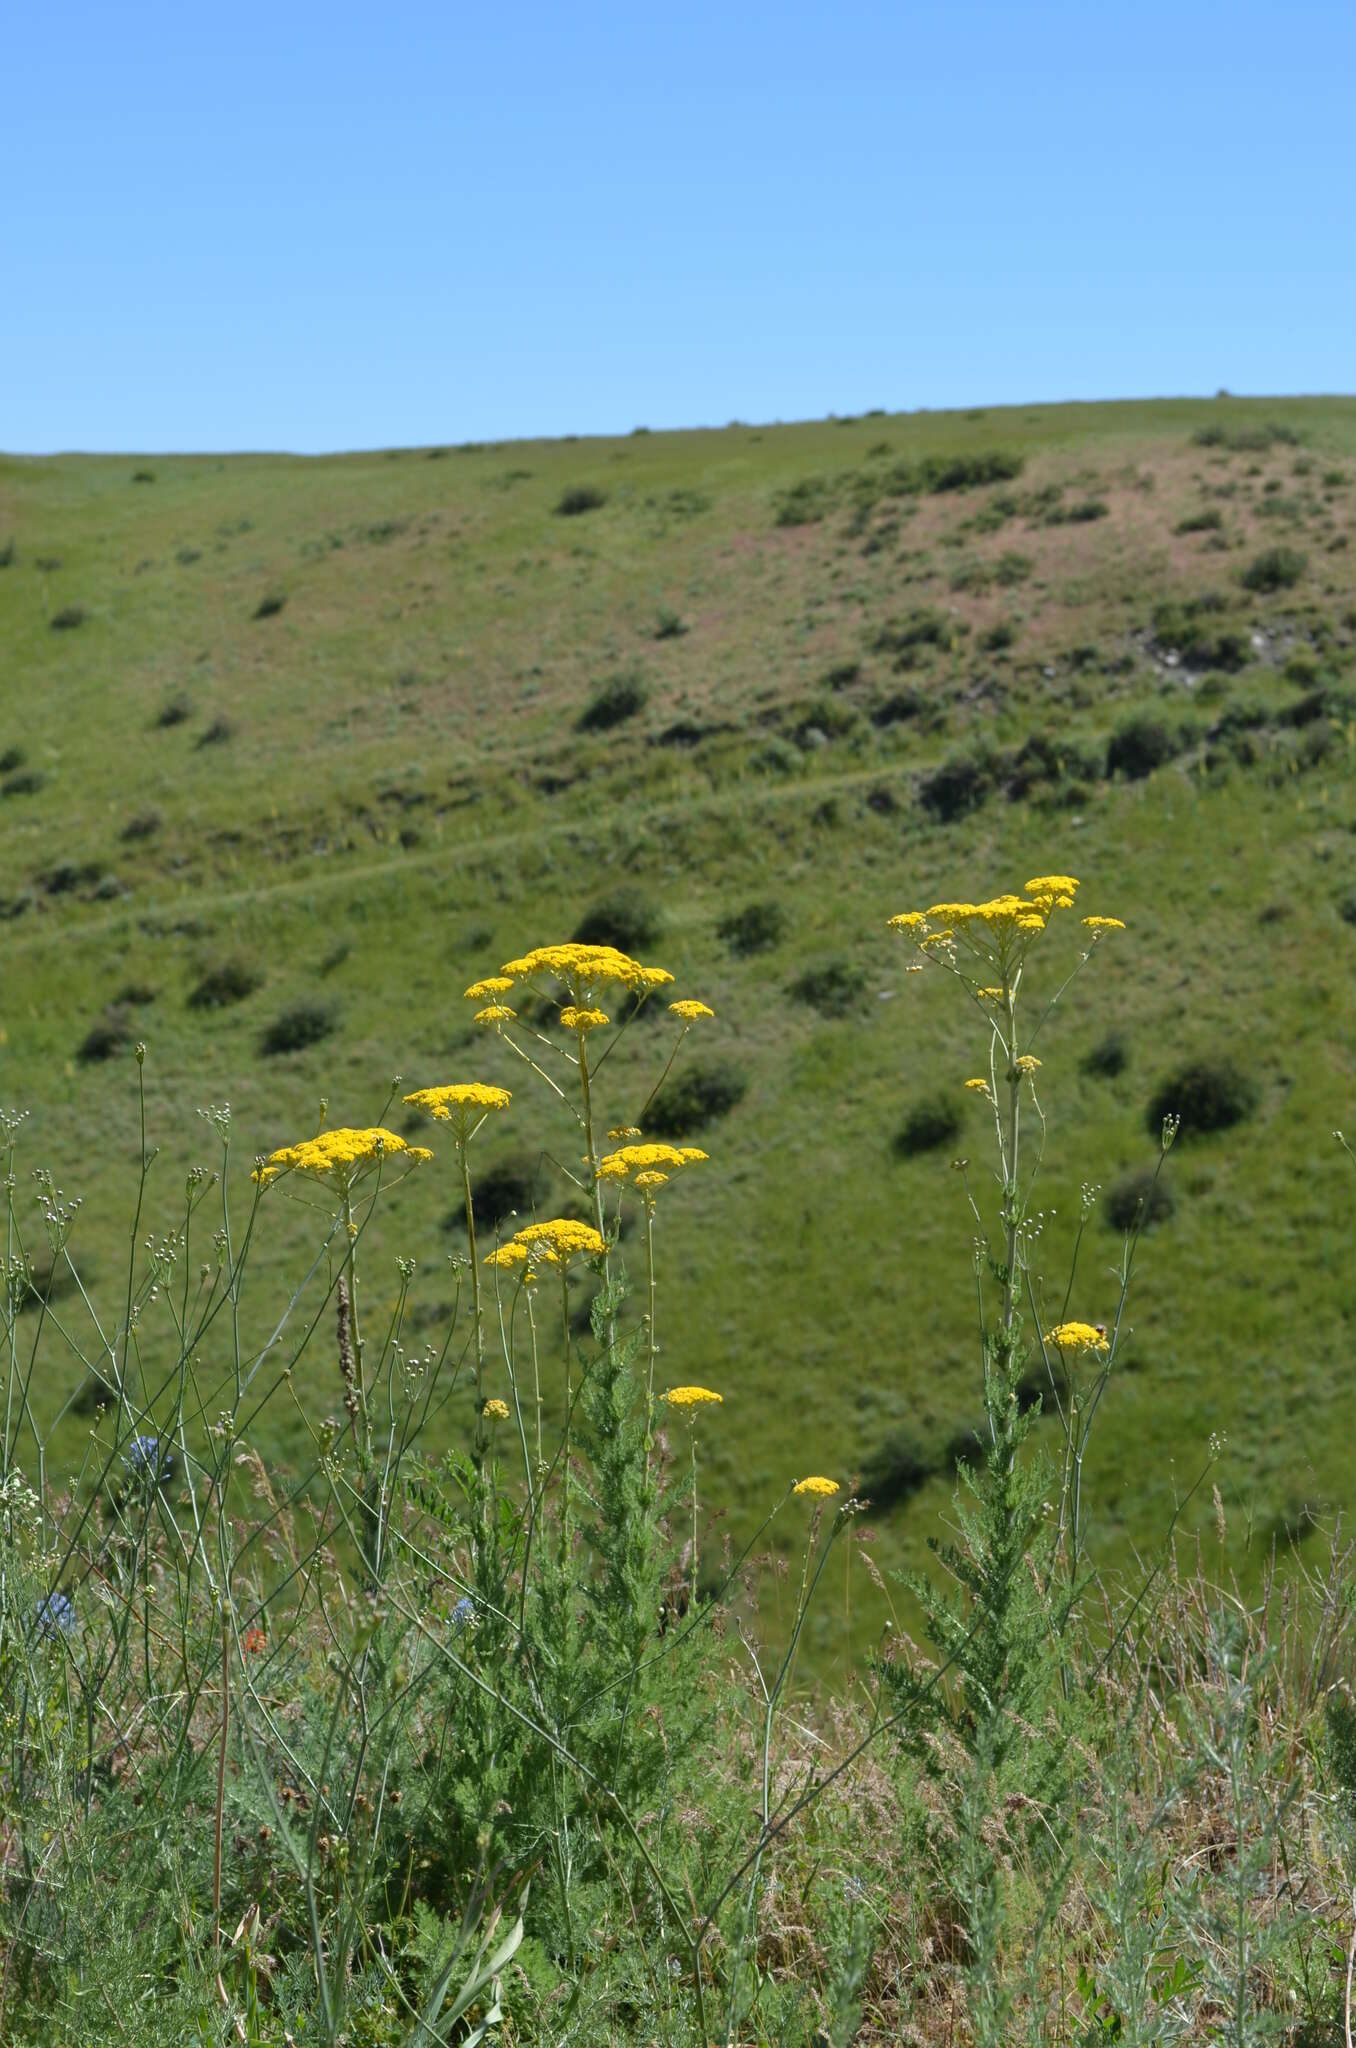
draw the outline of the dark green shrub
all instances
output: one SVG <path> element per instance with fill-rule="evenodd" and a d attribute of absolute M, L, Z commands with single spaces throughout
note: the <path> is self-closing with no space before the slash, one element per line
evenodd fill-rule
<path fill-rule="evenodd" d="M 786 914 L 779 904 L 770 900 L 756 900 L 722 919 L 717 928 L 718 935 L 738 956 L 747 956 L 772 949 L 782 940 L 787 928 Z"/>
<path fill-rule="evenodd" d="M 0 569 L 7 568 L 14 562 L 16 554 L 15 544 L 12 537 L 0 545 Z"/>
<path fill-rule="evenodd" d="M 1017 628 L 1009 622 L 1003 621 L 996 624 L 981 635 L 977 644 L 981 651 L 987 653 L 997 653 L 1007 651 L 1015 644 L 1017 637 Z"/>
<path fill-rule="evenodd" d="M 182 566 L 191 566 L 202 558 L 202 551 L 189 546 L 185 546 L 176 551 L 175 561 Z"/>
<path fill-rule="evenodd" d="M 43 772 L 32 769 L 26 769 L 8 777 L 0 784 L 0 796 L 7 797 L 30 795 L 35 794 L 44 787 L 47 779 Z"/>
<path fill-rule="evenodd" d="M 204 972 L 187 997 L 188 1007 L 195 1010 L 212 1010 L 228 1007 L 246 999 L 263 985 L 264 977 L 256 968 L 238 959 L 229 959 L 214 965 Z"/>
<path fill-rule="evenodd" d="M 50 623 L 52 629 L 62 631 L 76 629 L 88 621 L 89 613 L 83 606 L 71 605 L 58 610 L 52 617 Z"/>
<path fill-rule="evenodd" d="M 1096 781 L 1101 763 L 1074 743 L 1048 733 L 1032 733 L 1012 757 L 1008 763 L 1006 789 L 1010 800 L 1020 801 L 1034 795 L 1049 796 L 1067 789 L 1070 784 Z"/>
<path fill-rule="evenodd" d="M 877 1512 L 884 1512 L 917 1493 L 941 1468 L 936 1458 L 908 1430 L 899 1430 L 885 1439 L 867 1456 L 862 1469 L 861 1494 Z"/>
<path fill-rule="evenodd" d="M 136 813 L 126 822 L 119 835 L 121 842 L 134 843 L 154 837 L 162 829 L 163 819 L 159 811 L 151 807 Z"/>
<path fill-rule="evenodd" d="M 922 607 L 913 609 L 902 621 L 889 621 L 878 629 L 872 644 L 874 652 L 895 655 L 897 668 L 914 667 L 918 648 L 930 646 L 945 650 L 951 648 L 957 637 L 957 622 L 946 614 L 929 608 Z"/>
<path fill-rule="evenodd" d="M 576 721 L 577 730 L 585 732 L 610 730 L 638 713 L 648 700 L 648 690 L 642 677 L 637 671 L 618 674 L 600 684 Z"/>
<path fill-rule="evenodd" d="M 1117 1182 L 1107 1194 L 1105 1212 L 1108 1225 L 1121 1233 L 1141 1225 L 1146 1228 L 1170 1218 L 1176 1208 L 1176 1199 L 1170 1186 L 1161 1173 L 1155 1174 L 1154 1169 L 1143 1169 L 1126 1175 Z"/>
<path fill-rule="evenodd" d="M 11 746 L 0 752 L 0 775 L 6 775 L 25 766 L 27 757 L 23 747 Z"/>
<path fill-rule="evenodd" d="M 689 629 L 686 623 L 678 613 L 670 609 L 662 608 L 658 614 L 653 636 L 656 641 L 675 639 L 686 635 Z"/>
<path fill-rule="evenodd" d="M 1340 899 L 1338 905 L 1338 911 L 1341 918 L 1350 925 L 1356 926 L 1356 889 L 1349 892 Z"/>
<path fill-rule="evenodd" d="M 157 997 L 157 991 L 149 985 L 133 981 L 123 985 L 117 993 L 115 1003 L 138 1007 L 144 1007 L 154 1002 Z"/>
<path fill-rule="evenodd" d="M 192 716 L 193 706 L 188 697 L 182 693 L 177 693 L 162 705 L 156 714 L 152 724 L 157 729 L 170 729 L 185 722 Z"/>
<path fill-rule="evenodd" d="M 287 594 L 275 591 L 265 594 L 260 600 L 252 616 L 255 621 L 263 620 L 280 614 L 287 604 Z"/>
<path fill-rule="evenodd" d="M 952 756 L 921 781 L 919 789 L 920 800 L 939 822 L 950 823 L 964 817 L 980 807 L 992 793 L 997 779 L 995 758 L 986 750 L 981 749 L 971 754 Z"/>
<path fill-rule="evenodd" d="M 826 671 L 821 680 L 822 686 L 836 692 L 855 684 L 861 677 L 861 663 L 854 661 L 834 665 Z"/>
<path fill-rule="evenodd" d="M 126 1049 L 132 1043 L 132 1035 L 129 1021 L 124 1013 L 116 1009 L 111 1009 L 89 1029 L 77 1050 L 76 1057 L 83 1064 L 104 1063 Z"/>
<path fill-rule="evenodd" d="M 1145 1122 L 1151 1136 L 1158 1137 L 1166 1116 L 1173 1115 L 1180 1119 L 1180 1135 L 1185 1136 L 1227 1129 L 1253 1114 L 1260 1098 L 1256 1083 L 1230 1060 L 1225 1058 L 1190 1061 L 1158 1086 L 1147 1108 Z"/>
<path fill-rule="evenodd" d="M 682 1071 L 662 1087 L 643 1116 L 646 1135 L 669 1140 L 679 1140 L 730 1113 L 742 1099 L 748 1086 L 742 1075 L 722 1064 L 708 1062 Z"/>
<path fill-rule="evenodd" d="M 927 457 L 918 466 L 919 487 L 932 494 L 986 486 L 993 483 L 1012 480 L 1021 475 L 1025 461 L 1020 455 L 1005 451 L 994 450 L 974 456 Z"/>
<path fill-rule="evenodd" d="M 1133 717 L 1117 729 L 1107 745 L 1106 774 L 1111 777 L 1119 773 L 1129 780 L 1142 779 L 1177 756 L 1178 743 L 1163 722 L 1146 716 Z"/>
<path fill-rule="evenodd" d="M 525 1219 L 531 1215 L 538 1199 L 546 1191 L 539 1184 L 542 1178 L 536 1158 L 523 1154 L 496 1163 L 474 1174 L 472 1189 L 472 1210 L 477 1229 L 494 1230 L 513 1216 Z M 448 1221 L 450 1227 L 464 1226 L 465 1215 L 464 1206 L 451 1211 Z"/>
<path fill-rule="evenodd" d="M 910 1157 L 952 1144 L 959 1137 L 962 1127 L 962 1118 L 958 1104 L 948 1095 L 938 1095 L 921 1100 L 913 1105 L 893 1140 L 893 1150 L 900 1157 Z"/>
<path fill-rule="evenodd" d="M 821 520 L 836 502 L 837 493 L 831 481 L 824 477 L 804 478 L 778 495 L 775 524 L 783 528 L 810 524 Z"/>
<path fill-rule="evenodd" d="M 217 715 L 200 736 L 196 744 L 199 749 L 225 743 L 233 737 L 235 728 L 225 716 Z"/>
<path fill-rule="evenodd" d="M 571 935 L 573 942 L 611 946 L 626 954 L 635 955 L 653 946 L 659 937 L 664 924 L 658 905 L 636 888 L 623 888 L 594 904 L 582 917 Z"/>
<path fill-rule="evenodd" d="M 1172 529 L 1177 536 L 1184 536 L 1202 532 L 1214 532 L 1222 530 L 1224 523 L 1223 515 L 1216 507 L 1187 516 Z"/>
<path fill-rule="evenodd" d="M 133 472 L 131 480 L 134 484 L 152 484 L 155 480 L 155 476 L 153 471 L 143 468 Z"/>
<path fill-rule="evenodd" d="M 1074 523 L 1090 523 L 1108 515 L 1110 507 L 1102 500 L 1084 500 L 1067 507 L 1058 504 L 1046 513 L 1043 523 L 1048 526 L 1058 526 Z"/>
<path fill-rule="evenodd" d="M 1014 587 L 1028 580 L 1034 567 L 1032 559 L 1018 552 L 1010 551 L 1000 555 L 995 566 L 995 579 L 1001 587 Z"/>
<path fill-rule="evenodd" d="M 789 992 L 794 999 L 811 1007 L 826 1017 L 842 1017 L 858 1004 L 861 993 L 861 977 L 843 960 L 829 960 L 806 970 L 790 985 Z"/>
<path fill-rule="evenodd" d="M 1310 652 L 1299 650 L 1292 654 L 1286 662 L 1283 671 L 1285 679 L 1301 689 L 1311 689 L 1318 683 L 1321 672 L 1319 660 Z"/>
<path fill-rule="evenodd" d="M 1267 594 L 1294 587 L 1300 580 L 1307 565 L 1307 556 L 1302 552 L 1282 545 L 1260 552 L 1240 574 L 1240 581 L 1247 590 Z"/>
<path fill-rule="evenodd" d="M 918 692 L 908 687 L 892 693 L 872 708 L 869 714 L 871 723 L 879 729 L 884 729 L 894 724 L 907 721 L 917 716 L 925 707 L 926 699 Z"/>
<path fill-rule="evenodd" d="M 600 508 L 606 503 L 607 495 L 605 491 L 593 486 L 574 486 L 564 490 L 554 509 L 557 515 L 569 517 L 579 516 Z"/>
<path fill-rule="evenodd" d="M 261 1054 L 269 1057 L 280 1056 L 304 1050 L 323 1041 L 334 1033 L 338 1024 L 337 1015 L 330 1006 L 305 1001 L 288 1008 L 265 1030 L 260 1041 Z"/>
<path fill-rule="evenodd" d="M 1108 1079 L 1117 1077 L 1125 1070 L 1129 1062 L 1129 1047 L 1124 1035 L 1113 1028 L 1085 1056 L 1081 1064 L 1083 1072 L 1094 1077 Z"/>

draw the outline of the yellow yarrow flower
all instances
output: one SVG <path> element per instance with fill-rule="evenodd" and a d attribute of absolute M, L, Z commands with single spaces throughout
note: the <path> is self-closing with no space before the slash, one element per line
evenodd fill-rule
<path fill-rule="evenodd" d="M 575 1006 L 590 1008 L 595 990 L 608 986 L 622 986 L 634 992 L 644 992 L 672 983 L 673 976 L 665 969 L 646 967 L 614 947 L 576 942 L 539 947 L 503 965 L 500 973 L 512 982 L 531 980 L 540 975 L 552 975 L 566 985 Z"/>
<path fill-rule="evenodd" d="M 1103 1329 L 1080 1321 L 1070 1321 L 1055 1326 L 1047 1334 L 1046 1341 L 1062 1351 L 1086 1350 L 1096 1352 L 1108 1351 L 1108 1341 Z"/>
<path fill-rule="evenodd" d="M 706 1388 L 698 1386 L 681 1386 L 669 1390 L 662 1398 L 671 1406 L 678 1409 L 691 1408 L 706 1404 L 723 1405 L 723 1396 Z"/>
<path fill-rule="evenodd" d="M 964 1086 L 966 1090 L 983 1093 L 987 1098 L 990 1094 L 990 1086 L 988 1080 L 983 1077 L 975 1077 L 966 1080 Z"/>
<path fill-rule="evenodd" d="M 402 1098 L 406 1104 L 422 1111 L 437 1121 L 449 1124 L 458 1143 L 464 1145 L 490 1114 L 507 1109 L 511 1101 L 510 1091 L 494 1085 L 475 1083 L 458 1083 L 436 1086 L 415 1091 Z"/>
<path fill-rule="evenodd" d="M 812 1475 L 797 1482 L 792 1489 L 795 1494 L 823 1497 L 831 1497 L 837 1495 L 840 1490 L 839 1483 L 827 1477 Z"/>
<path fill-rule="evenodd" d="M 928 918 L 924 912 L 915 910 L 894 915 L 887 920 L 887 928 L 903 931 L 911 931 L 926 929 Z"/>
<path fill-rule="evenodd" d="M 358 1178 L 388 1157 L 403 1156 L 413 1165 L 433 1158 L 428 1149 L 409 1145 L 403 1137 L 382 1127 L 350 1128 L 345 1127 L 321 1132 L 317 1137 L 273 1152 L 251 1176 L 263 1186 L 288 1171 L 320 1179 L 342 1190 L 351 1187 Z"/>
<path fill-rule="evenodd" d="M 640 1128 L 633 1126 L 620 1126 L 609 1129 L 607 1135 L 609 1140 L 616 1144 L 629 1140 L 639 1140 L 643 1135 Z"/>
<path fill-rule="evenodd" d="M 687 1024 L 705 1018 L 713 1018 L 715 1012 L 705 1004 L 697 1000 L 685 999 L 669 1003 L 668 1010 Z"/>
<path fill-rule="evenodd" d="M 572 1219 L 554 1219 L 549 1221 L 531 1224 L 516 1232 L 514 1241 L 525 1247 L 530 1257 L 541 1255 L 556 1264 L 564 1264 L 574 1256 L 603 1256 L 608 1248 L 605 1240 L 594 1226 Z"/>
<path fill-rule="evenodd" d="M 1032 1074 L 1043 1065 L 1039 1058 L 1028 1054 L 1020 1056 L 1016 1059 L 1015 1064 L 1016 1069 L 1020 1074 L 1027 1075 Z"/>
<path fill-rule="evenodd" d="M 527 1248 L 511 1239 L 484 1257 L 483 1264 L 503 1270 L 512 1270 L 527 1263 L 528 1257 Z"/>
<path fill-rule="evenodd" d="M 679 1170 L 708 1160 L 709 1155 L 698 1147 L 677 1147 L 663 1142 L 652 1142 L 625 1146 L 599 1160 L 596 1170 L 597 1179 L 626 1180 L 639 1173 L 650 1169 Z"/>
<path fill-rule="evenodd" d="M 638 1189 L 645 1190 L 653 1189 L 668 1182 L 669 1174 L 654 1170 L 647 1170 L 639 1173 L 635 1176 L 634 1184 Z"/>
<path fill-rule="evenodd" d="M 1106 916 L 1089 916 L 1082 919 L 1083 925 L 1096 933 L 1101 931 L 1118 930 L 1126 930 L 1126 924 L 1118 918 Z"/>
<path fill-rule="evenodd" d="M 508 993 L 515 985 L 509 977 L 501 975 L 483 978 L 466 988 L 463 993 L 466 999 L 480 1001 Z"/>
<path fill-rule="evenodd" d="M 1025 893 L 1032 896 L 1073 897 L 1080 886 L 1079 879 L 1066 875 L 1037 876 L 1024 884 Z"/>
<path fill-rule="evenodd" d="M 485 1402 L 482 1413 L 487 1418 L 503 1420 L 509 1419 L 510 1411 L 506 1402 L 497 1397 L 493 1397 Z"/>
<path fill-rule="evenodd" d="M 980 1000 L 999 1001 L 1004 1000 L 1005 992 L 1002 987 L 994 986 L 976 988 L 975 993 Z"/>
<path fill-rule="evenodd" d="M 493 1003 L 476 1012 L 472 1021 L 477 1024 L 498 1025 L 516 1018 L 516 1011 L 510 1007 L 500 1003 Z"/>
<path fill-rule="evenodd" d="M 560 1021 L 564 1026 L 583 1035 L 594 1029 L 608 1026 L 610 1017 L 600 1009 L 568 1006 L 561 1010 Z"/>

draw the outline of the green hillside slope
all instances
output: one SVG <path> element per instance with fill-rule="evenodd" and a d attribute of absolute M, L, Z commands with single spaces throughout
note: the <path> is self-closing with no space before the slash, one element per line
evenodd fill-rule
<path fill-rule="evenodd" d="M 1329 1132 L 1356 1117 L 1356 672 L 1356 400 L 1216 400 L 903 417 L 355 456 L 3 460 L 0 482 L 0 1105 L 31 1110 L 22 1153 L 84 1202 L 74 1243 L 110 1300 L 124 1270 L 138 1147 L 133 1042 L 144 1039 L 154 1169 L 142 1232 L 171 1227 L 187 1162 L 211 1152 L 197 1108 L 231 1103 L 241 1190 L 256 1154 L 331 1122 L 375 1121 L 391 1088 L 473 1077 L 512 1086 L 515 1110 L 482 1142 L 504 1206 L 557 1213 L 572 1136 L 509 1053 L 472 1025 L 462 988 L 530 945 L 610 931 L 717 1012 L 681 1061 L 714 1085 L 685 1133 L 713 1156 L 661 1215 L 662 1371 L 724 1388 L 705 1458 L 731 1533 L 746 1536 L 788 1478 L 807 1468 L 858 1477 L 876 1503 L 877 1558 L 919 1557 L 978 1411 L 964 1155 L 984 1042 L 957 1038 L 956 1008 L 884 927 L 892 911 L 1066 870 L 1130 928 L 1052 1025 L 1044 1052 L 1049 1270 L 1059 1285 L 1083 1182 L 1101 1184 L 1079 1314 L 1103 1314 L 1120 1243 L 1104 1212 L 1152 1151 L 1146 1121 L 1161 1085 L 1187 1062 L 1232 1060 L 1254 1096 L 1232 1128 L 1183 1136 L 1166 1175 L 1174 1207 L 1146 1236 L 1132 1331 L 1087 1481 L 1095 1552 L 1150 1544 L 1221 1431 L 1220 1488 L 1268 1542 L 1352 1497 L 1346 1423 L 1353 1315 L 1349 1170 Z M 447 1255 L 461 1250 L 448 1157 L 392 1197 L 367 1266 L 369 1291 L 414 1255 L 417 1336 L 437 1333 L 454 1290 Z M 669 1053 L 671 1028 L 646 1016 L 622 1040 L 603 1087 L 609 1122 L 630 1121 Z M 336 1365 L 260 1418 L 261 1447 L 288 1458 L 342 1395 Z M 316 1218 L 280 1200 L 259 1254 L 281 1294 L 303 1272 Z M 315 1041 L 266 1052 L 270 1029 L 302 1006 Z M 249 1341 L 264 1342 L 271 1304 L 256 1275 Z M 60 1454 L 78 1459 L 89 1416 L 63 1424 Z M 53 1371 L 36 1398 L 53 1415 L 71 1390 Z M 867 1585 L 851 1590 L 864 1629 L 880 1617 Z M 83 1305 L 65 1300 L 72 1336 L 88 1339 Z"/>

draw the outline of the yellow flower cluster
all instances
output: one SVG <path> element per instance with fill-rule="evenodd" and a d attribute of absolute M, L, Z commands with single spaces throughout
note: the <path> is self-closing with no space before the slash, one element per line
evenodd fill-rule
<path fill-rule="evenodd" d="M 631 1140 L 639 1140 L 643 1135 L 640 1127 L 630 1126 L 619 1126 L 609 1129 L 607 1135 L 609 1140 L 615 1143 Z"/>
<path fill-rule="evenodd" d="M 987 1097 L 991 1094 L 988 1080 L 982 1077 L 975 1077 L 967 1080 L 964 1084 L 966 1090 L 982 1093 Z"/>
<path fill-rule="evenodd" d="M 493 1397 L 485 1402 L 482 1412 L 486 1418 L 505 1420 L 509 1419 L 510 1411 L 506 1402 L 497 1397 Z"/>
<path fill-rule="evenodd" d="M 503 964 L 500 975 L 511 983 L 529 981 L 545 974 L 564 982 L 575 1004 L 590 1008 L 593 991 L 606 986 L 621 986 L 634 993 L 644 993 L 672 983 L 673 977 L 666 969 L 646 967 L 612 946 L 573 942 L 536 948 L 520 957 Z"/>
<path fill-rule="evenodd" d="M 402 1155 L 413 1165 L 429 1160 L 434 1155 L 426 1148 L 411 1146 L 399 1135 L 381 1127 L 335 1129 L 321 1132 L 316 1138 L 274 1151 L 252 1177 L 265 1185 L 287 1171 L 308 1175 L 344 1190 L 362 1174 L 386 1158 Z"/>
<path fill-rule="evenodd" d="M 1028 1054 L 1019 1056 L 1015 1062 L 1016 1070 L 1023 1075 L 1031 1075 L 1042 1066 L 1041 1059 Z"/>
<path fill-rule="evenodd" d="M 561 1009 L 560 1021 L 567 1028 L 584 1035 L 593 1029 L 605 1027 L 611 1020 L 600 1008 L 583 1008 L 572 1005 Z"/>
<path fill-rule="evenodd" d="M 510 992 L 515 984 L 510 977 L 500 975 L 483 978 L 469 986 L 464 992 L 464 997 L 469 1000 L 484 1001 Z"/>
<path fill-rule="evenodd" d="M 701 1386 L 689 1385 L 670 1389 L 663 1397 L 670 1407 L 692 1409 L 705 1404 L 723 1404 L 723 1396 Z"/>
<path fill-rule="evenodd" d="M 671 1002 L 668 1006 L 669 1011 L 685 1023 L 691 1023 L 703 1019 L 714 1017 L 714 1011 L 704 1003 L 692 998 Z"/>
<path fill-rule="evenodd" d="M 1055 1326 L 1047 1334 L 1046 1341 L 1062 1351 L 1073 1351 L 1084 1350 L 1103 1353 L 1109 1349 L 1104 1329 L 1079 1321 L 1070 1321 Z"/>
<path fill-rule="evenodd" d="M 566 1267 L 575 1256 L 596 1257 L 606 1255 L 607 1243 L 594 1226 L 572 1219 L 555 1219 L 525 1226 L 508 1241 L 486 1257 L 483 1263 L 506 1271 L 525 1265 L 529 1270 L 541 1266 Z"/>
<path fill-rule="evenodd" d="M 836 1495 L 840 1490 L 838 1482 L 823 1476 L 811 1475 L 794 1484 L 793 1492 L 798 1495 L 806 1495 L 828 1498 Z"/>
<path fill-rule="evenodd" d="M 438 1121 L 450 1124 L 458 1141 L 463 1143 L 489 1114 L 507 1109 L 511 1101 L 510 1091 L 498 1086 L 476 1083 L 444 1084 L 415 1091 L 403 1097 L 404 1103 L 422 1111 Z"/>
<path fill-rule="evenodd" d="M 1078 878 L 1057 874 L 1036 876 L 1026 882 L 1021 893 L 1004 893 L 980 902 L 939 902 L 926 909 L 901 912 L 887 920 L 888 926 L 913 939 L 920 948 L 954 946 L 960 937 L 987 960 L 996 957 L 987 950 L 996 940 L 1005 967 L 1010 970 L 1021 960 L 1023 947 L 1046 928 L 1055 911 L 1073 909 L 1080 884 Z M 1088 916 L 1081 921 L 1096 937 L 1100 932 L 1126 928 L 1120 919 Z M 983 1000 L 1003 1000 L 1004 989 L 988 985 L 975 991 Z"/>
<path fill-rule="evenodd" d="M 707 1161 L 709 1155 L 698 1147 L 676 1147 L 666 1143 L 652 1142 L 625 1146 L 601 1158 L 596 1169 L 598 1180 L 626 1180 L 635 1177 L 638 1185 L 640 1175 L 653 1169 L 672 1171 Z"/>
<path fill-rule="evenodd" d="M 477 1024 L 496 1025 L 515 1019 L 517 1013 L 509 1006 L 499 1003 L 491 1003 L 475 1013 L 472 1021 Z"/>

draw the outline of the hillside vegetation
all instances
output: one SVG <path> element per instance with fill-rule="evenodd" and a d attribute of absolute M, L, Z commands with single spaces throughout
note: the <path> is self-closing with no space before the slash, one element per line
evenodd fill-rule
<path fill-rule="evenodd" d="M 140 1141 L 133 1045 L 143 1040 L 151 1169 L 140 1235 L 173 1228 L 188 1162 L 214 1154 L 197 1110 L 230 1102 L 240 1201 L 255 1157 L 330 1124 L 378 1123 L 393 1092 L 467 1078 L 518 1088 L 526 1070 L 473 1017 L 462 988 L 534 945 L 579 935 L 664 963 L 716 1016 L 686 1039 L 652 1129 L 705 1147 L 713 1164 L 664 1208 L 659 1333 L 666 1381 L 718 1381 L 726 1400 L 702 1454 L 736 1544 L 802 1468 L 838 1472 L 867 1498 L 877 1561 L 919 1560 L 981 1415 L 964 1180 L 952 1162 L 982 1148 L 982 1115 L 952 1008 L 885 927 L 894 911 L 1066 869 L 1130 927 L 1046 1049 L 1040 1096 L 1062 1133 L 1045 1187 L 1046 1237 L 1067 1245 L 1085 1181 L 1101 1188 L 1082 1258 L 1088 1312 L 1113 1303 L 1112 1272 L 1167 1110 L 1185 1119 L 1158 1192 L 1085 1495 L 1091 1553 L 1118 1560 L 1160 1538 L 1214 1431 L 1228 1439 L 1217 1473 L 1240 1568 L 1320 1525 L 1350 1496 L 1346 1381 L 1355 1306 L 1348 1190 L 1330 1130 L 1353 1117 L 1352 961 L 1356 950 L 1356 401 L 1220 400 L 909 416 L 335 457 L 62 458 L 0 462 L 0 1105 L 32 1113 L 21 1150 L 82 1203 L 73 1240 L 97 1297 L 119 1298 Z M 412 1256 L 411 1334 L 439 1336 L 466 1245 L 448 1153 L 382 1209 L 365 1255 L 369 1292 Z M 537 1109 L 481 1141 L 485 1231 L 568 1209 L 569 1123 L 544 1137 Z M 602 1076 L 608 1124 L 632 1123 L 670 1049 L 671 1023 L 642 1014 Z M 293 1392 L 258 1418 L 258 1449 L 288 1462 L 344 1388 L 310 1353 Z M 885 1612 L 873 1578 L 858 1573 L 844 1606 L 812 1616 L 807 1665 L 828 1672 L 876 1637 Z M 51 1360 L 32 1398 L 47 1421 L 81 1388 L 91 1308 L 36 1269 L 28 1315 L 46 1291 L 71 1336 L 69 1382 Z M 254 1257 L 284 1298 L 310 1260 L 314 1217 L 280 1199 Z M 95 1408 L 83 1395 L 58 1432 L 49 1471 L 82 1457 Z M 246 1349 L 268 1340 L 271 1292 L 256 1274 Z"/>

